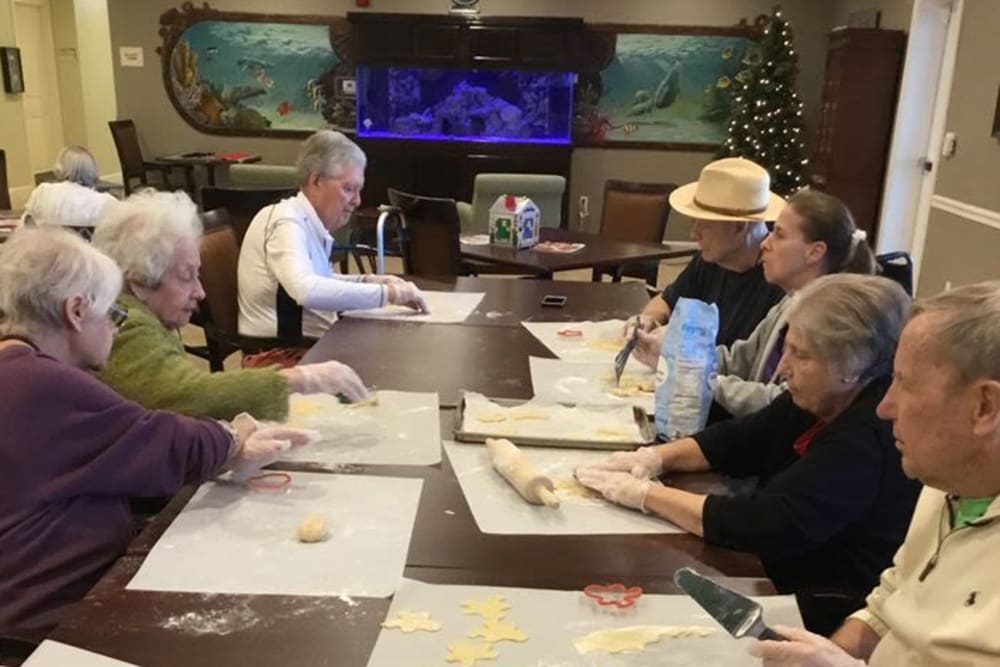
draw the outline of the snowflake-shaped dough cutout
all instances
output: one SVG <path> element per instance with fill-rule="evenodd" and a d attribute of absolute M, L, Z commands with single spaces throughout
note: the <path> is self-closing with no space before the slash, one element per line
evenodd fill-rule
<path fill-rule="evenodd" d="M 510 608 L 503 595 L 494 595 L 484 600 L 468 600 L 461 602 L 461 608 L 466 614 L 482 616 L 486 620 L 501 620 Z"/>
<path fill-rule="evenodd" d="M 446 662 L 458 662 L 464 667 L 473 667 L 476 662 L 480 660 L 491 660 L 498 657 L 498 653 L 494 651 L 491 644 L 474 642 L 464 642 L 459 641 L 448 644 L 447 648 L 448 652 Z"/>
<path fill-rule="evenodd" d="M 382 623 L 382 628 L 393 629 L 398 629 L 405 633 L 412 633 L 416 631 L 437 631 L 441 629 L 441 624 L 430 617 L 430 612 L 415 612 L 403 609 L 399 611 L 395 617 L 387 620 Z"/>
<path fill-rule="evenodd" d="M 474 638 L 480 637 L 487 642 L 493 643 L 501 641 L 507 641 L 522 642 L 527 641 L 529 637 L 525 632 L 515 625 L 498 619 L 486 619 L 483 625 L 469 632 L 469 637 Z"/>

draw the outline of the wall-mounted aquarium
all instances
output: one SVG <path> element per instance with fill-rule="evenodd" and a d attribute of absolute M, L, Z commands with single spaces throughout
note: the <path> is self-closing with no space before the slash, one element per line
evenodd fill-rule
<path fill-rule="evenodd" d="M 375 66 L 360 66 L 357 71 L 357 132 L 360 137 L 566 144 L 570 142 L 574 73 L 568 73 Z"/>

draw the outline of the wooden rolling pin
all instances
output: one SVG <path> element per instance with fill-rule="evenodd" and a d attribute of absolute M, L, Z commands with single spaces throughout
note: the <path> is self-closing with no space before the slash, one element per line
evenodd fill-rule
<path fill-rule="evenodd" d="M 556 508 L 561 504 L 555 494 L 552 480 L 540 472 L 513 443 L 506 439 L 487 438 L 486 445 L 493 467 L 528 503 Z"/>

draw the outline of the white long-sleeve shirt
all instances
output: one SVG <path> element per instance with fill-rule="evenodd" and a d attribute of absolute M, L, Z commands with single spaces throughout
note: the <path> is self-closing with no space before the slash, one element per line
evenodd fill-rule
<path fill-rule="evenodd" d="M 277 335 L 277 292 L 280 284 L 296 303 L 303 307 L 302 331 L 305 336 L 320 337 L 336 320 L 338 311 L 377 308 L 386 303 L 387 293 L 382 285 L 363 282 L 364 276 L 347 276 L 334 273 L 330 260 L 334 241 L 322 224 L 314 208 L 304 194 L 300 192 L 295 196 L 264 208 L 251 221 L 241 247 L 238 265 L 239 330 L 242 335 L 269 337 Z"/>
<path fill-rule="evenodd" d="M 40 183 L 32 192 L 25 207 L 22 223 L 30 221 L 37 225 L 48 225 L 70 227 L 95 227 L 104 208 L 110 203 L 117 201 L 113 196 L 70 181 Z"/>

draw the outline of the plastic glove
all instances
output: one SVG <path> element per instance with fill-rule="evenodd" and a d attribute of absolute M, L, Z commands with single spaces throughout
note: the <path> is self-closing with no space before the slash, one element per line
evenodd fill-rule
<path fill-rule="evenodd" d="M 649 480 L 639 479 L 627 473 L 584 467 L 576 468 L 575 475 L 577 480 L 582 484 L 601 493 L 605 499 L 620 505 L 640 510 L 645 512 L 645 500 L 651 483 Z"/>
<path fill-rule="evenodd" d="M 657 446 L 646 446 L 633 451 L 623 451 L 615 452 L 605 458 L 583 467 L 608 471 L 625 472 L 636 478 L 646 479 L 659 476 L 663 472 L 662 457 Z"/>
<path fill-rule="evenodd" d="M 623 337 L 626 339 L 632 335 L 633 330 L 637 327 L 644 332 L 649 332 L 655 330 L 659 325 L 652 317 L 641 315 L 627 320 L 623 329 Z"/>
<path fill-rule="evenodd" d="M 362 279 L 362 282 L 385 285 L 406 283 L 407 282 L 398 276 L 381 274 L 365 274 Z"/>
<path fill-rule="evenodd" d="M 402 281 L 400 284 L 387 284 L 388 298 L 389 303 L 396 305 L 401 305 L 409 307 L 424 313 L 429 313 L 430 309 L 421 291 L 416 285 L 411 282 Z"/>
<path fill-rule="evenodd" d="M 756 657 L 762 658 L 763 667 L 862 667 L 867 663 L 851 656 L 830 640 L 802 629 L 784 626 L 774 626 L 774 630 L 790 641 L 757 641 L 748 647 L 749 652 Z"/>
<path fill-rule="evenodd" d="M 291 448 L 304 445 L 315 439 L 315 434 L 299 429 L 281 426 L 258 428 L 246 438 L 241 438 L 234 419 L 234 429 L 236 433 L 235 450 L 227 466 L 234 480 L 242 482 L 248 479 L 261 468 L 278 460 L 284 452 Z"/>
<path fill-rule="evenodd" d="M 350 402 L 356 402 L 368 398 L 368 392 L 361 379 L 351 367 L 336 361 L 327 362 L 297 366 L 290 370 L 298 374 L 299 382 L 298 390 L 302 393 L 318 393 L 343 394 Z"/>
<path fill-rule="evenodd" d="M 633 351 L 632 356 L 651 368 L 655 370 L 659 362 L 663 339 L 666 330 L 665 327 L 660 327 L 650 332 L 640 331 L 637 343 Z"/>

